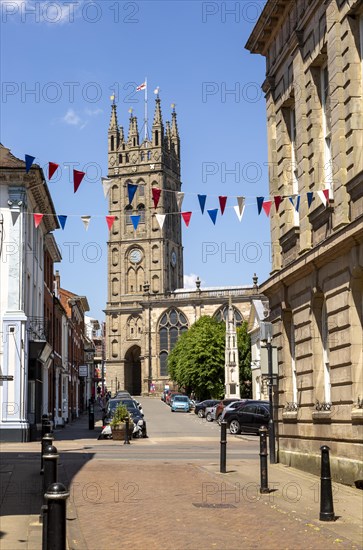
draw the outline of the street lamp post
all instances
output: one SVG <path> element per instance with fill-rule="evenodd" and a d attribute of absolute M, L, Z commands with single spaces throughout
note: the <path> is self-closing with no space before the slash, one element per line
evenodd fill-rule
<path fill-rule="evenodd" d="M 268 365 L 268 387 L 270 410 L 270 417 L 268 426 L 269 430 L 269 446 L 270 464 L 276 464 L 275 432 L 274 412 L 273 391 L 273 381 L 274 377 L 273 370 L 273 362 L 272 331 L 272 323 L 263 321 L 261 323 L 261 341 L 266 342 Z"/>

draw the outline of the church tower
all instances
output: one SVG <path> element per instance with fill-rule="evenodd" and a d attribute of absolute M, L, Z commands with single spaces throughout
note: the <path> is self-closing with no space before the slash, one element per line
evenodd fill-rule
<path fill-rule="evenodd" d="M 176 193 L 181 190 L 180 169 L 180 142 L 175 107 L 171 115 L 171 123 L 163 124 L 160 99 L 157 95 L 151 135 L 141 141 L 137 121 L 131 110 L 127 137 L 118 122 L 116 105 L 112 104 L 111 117 L 108 132 L 108 176 L 112 181 L 109 197 L 109 214 L 116 217 L 109 236 L 108 249 L 108 295 L 106 311 L 106 328 L 107 380 L 118 380 L 116 387 L 127 387 L 126 362 L 142 361 L 146 311 L 139 311 L 146 290 L 152 298 L 163 297 L 174 290 L 183 286 L 183 257 L 181 233 L 181 217 L 178 211 Z M 128 184 L 138 186 L 130 205 L 128 192 Z M 159 190 L 160 196 L 157 208 L 154 207 L 153 189 Z M 166 214 L 163 229 L 159 224 L 155 214 Z M 132 216 L 140 216 L 138 226 L 134 228 Z M 138 390 L 133 382 L 132 390 L 136 394 Z M 129 351 L 133 357 L 126 357 Z M 141 380 L 143 375 L 141 367 Z"/>

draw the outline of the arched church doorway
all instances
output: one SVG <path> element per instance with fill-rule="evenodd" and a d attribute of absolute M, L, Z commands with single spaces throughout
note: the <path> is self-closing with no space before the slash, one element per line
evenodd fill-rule
<path fill-rule="evenodd" d="M 140 356 L 141 350 L 139 346 L 133 346 L 126 352 L 125 359 L 125 389 L 132 395 L 141 395 L 141 365 Z"/>

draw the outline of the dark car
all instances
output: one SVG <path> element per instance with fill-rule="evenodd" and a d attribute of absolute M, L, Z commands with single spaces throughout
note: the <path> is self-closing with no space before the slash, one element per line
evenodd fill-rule
<path fill-rule="evenodd" d="M 227 398 L 221 401 L 220 401 L 217 407 L 215 414 L 215 419 L 219 425 L 222 419 L 222 413 L 225 407 L 235 402 L 240 401 L 242 402 L 243 400 L 236 398 Z"/>
<path fill-rule="evenodd" d="M 212 399 L 208 399 L 203 401 L 196 404 L 194 410 L 195 414 L 197 414 L 200 418 L 204 418 L 205 414 L 205 411 L 206 407 L 211 407 L 220 402 L 218 401 L 220 400 Z"/>
<path fill-rule="evenodd" d="M 120 403 L 124 404 L 127 408 L 130 414 L 135 425 L 141 426 L 142 436 L 147 438 L 147 433 L 146 422 L 143 415 L 139 409 L 135 401 L 131 398 L 114 398 L 109 400 L 106 409 L 103 419 L 103 425 L 110 424 L 115 410 Z"/>
<path fill-rule="evenodd" d="M 255 401 L 251 400 L 246 402 L 240 407 L 234 410 L 226 411 L 224 418 L 226 422 L 231 434 L 238 434 L 242 432 L 252 433 L 259 435 L 259 427 L 268 425 L 270 418 L 270 406 L 268 401 Z"/>

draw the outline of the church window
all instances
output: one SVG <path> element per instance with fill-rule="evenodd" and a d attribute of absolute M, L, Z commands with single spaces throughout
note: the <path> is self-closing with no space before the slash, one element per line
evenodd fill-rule
<path fill-rule="evenodd" d="M 149 150 L 147 153 L 147 159 L 150 160 L 151 160 L 151 153 Z"/>
<path fill-rule="evenodd" d="M 127 205 L 125 208 L 125 213 L 126 225 L 131 225 L 132 223 L 131 216 L 133 212 L 132 206 L 131 205 Z"/>
<path fill-rule="evenodd" d="M 141 158 L 140 156 L 142 162 L 143 160 L 144 162 L 144 152 L 141 152 Z"/>
<path fill-rule="evenodd" d="M 139 204 L 137 208 L 138 214 L 139 216 L 140 214 L 140 222 L 138 223 L 145 223 L 145 206 L 143 204 Z"/>
<path fill-rule="evenodd" d="M 132 315 L 128 318 L 127 325 L 127 338 L 132 340 L 133 339 L 138 339 L 138 335 L 141 334 L 141 325 L 142 321 L 140 317 L 136 315 Z"/>
<path fill-rule="evenodd" d="M 159 348 L 160 370 L 160 376 L 168 376 L 167 363 L 168 355 L 172 350 L 177 342 L 180 335 L 188 329 L 188 323 L 184 314 L 176 309 L 172 309 L 165 313 L 162 317 L 159 324 Z"/>
<path fill-rule="evenodd" d="M 218 311 L 214 314 L 214 318 L 219 322 L 223 321 L 226 322 L 228 314 L 228 306 L 227 304 L 216 310 Z M 235 319 L 236 321 L 236 326 L 241 326 L 243 322 L 243 318 L 239 310 L 234 307 L 233 307 Z"/>
<path fill-rule="evenodd" d="M 133 141 L 133 145 L 135 148 L 136 144 L 136 139 L 134 136 Z"/>
<path fill-rule="evenodd" d="M 127 152 L 125 155 L 125 162 L 128 163 L 129 163 L 129 156 Z"/>
<path fill-rule="evenodd" d="M 158 146 L 159 144 L 159 133 L 157 129 L 155 132 L 155 145 Z"/>
<path fill-rule="evenodd" d="M 142 197 L 144 196 L 144 185 L 139 185 L 138 189 L 139 193 L 139 196 Z"/>
<path fill-rule="evenodd" d="M 119 164 L 122 164 L 123 160 L 123 158 L 122 154 L 119 154 Z"/>
<path fill-rule="evenodd" d="M 111 151 L 114 151 L 114 136 L 111 136 Z"/>

